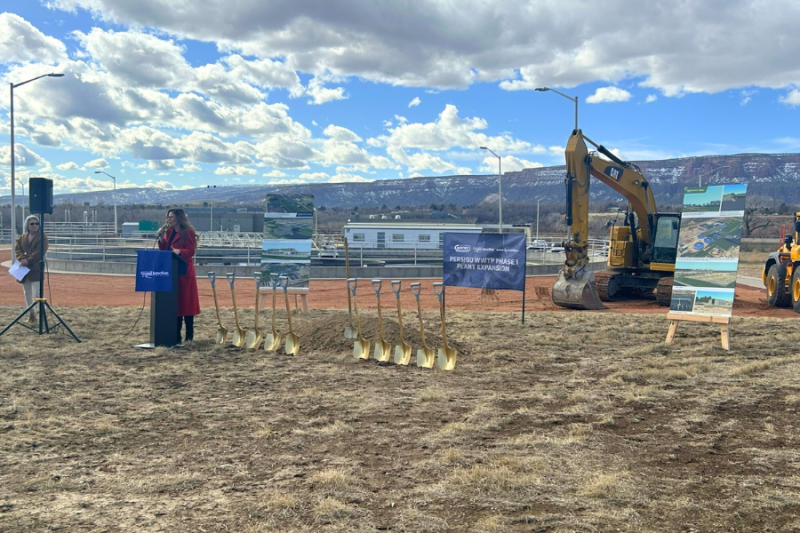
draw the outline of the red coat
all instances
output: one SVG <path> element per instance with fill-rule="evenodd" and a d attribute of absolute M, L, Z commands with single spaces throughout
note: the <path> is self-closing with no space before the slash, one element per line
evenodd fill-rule
<path fill-rule="evenodd" d="M 200 314 L 199 296 L 193 259 L 196 249 L 196 236 L 194 231 L 189 229 L 182 229 L 175 236 L 173 228 L 169 228 L 166 232 L 163 239 L 159 239 L 158 246 L 160 250 L 180 250 L 181 257 L 187 264 L 186 274 L 180 275 L 178 279 L 179 296 L 178 305 L 178 316 L 194 316 Z"/>

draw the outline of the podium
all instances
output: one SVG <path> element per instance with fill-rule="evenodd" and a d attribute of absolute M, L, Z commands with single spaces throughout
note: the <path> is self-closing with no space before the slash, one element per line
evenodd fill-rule
<path fill-rule="evenodd" d="M 179 293 L 178 279 L 179 275 L 186 272 L 186 263 L 180 256 L 171 251 L 151 250 L 138 250 L 137 255 L 136 284 L 135 292 L 151 292 L 150 319 L 150 342 L 136 346 L 140 348 L 173 347 L 178 345 L 178 337 L 177 324 Z"/>

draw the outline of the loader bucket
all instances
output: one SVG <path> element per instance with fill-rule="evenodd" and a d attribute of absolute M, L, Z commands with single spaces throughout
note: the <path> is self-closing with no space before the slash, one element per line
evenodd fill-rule
<path fill-rule="evenodd" d="M 558 278 L 551 291 L 553 302 L 558 306 L 576 309 L 589 310 L 606 309 L 600 300 L 595 281 L 594 273 L 582 268 L 576 271 L 573 276 L 568 277 L 564 270 L 560 272 Z"/>

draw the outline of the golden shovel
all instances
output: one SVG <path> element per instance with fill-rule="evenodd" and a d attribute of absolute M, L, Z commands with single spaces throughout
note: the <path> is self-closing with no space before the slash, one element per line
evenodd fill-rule
<path fill-rule="evenodd" d="M 288 276 L 281 276 L 282 284 L 285 297 L 285 306 L 286 304 L 289 331 L 286 335 L 285 344 L 285 351 L 287 355 L 297 355 L 299 348 L 299 344 L 300 340 L 299 336 L 294 333 L 291 318 L 291 312 L 288 294 L 288 283 L 289 279 Z"/>
<path fill-rule="evenodd" d="M 362 335 L 360 320 L 360 315 L 358 311 L 356 289 L 357 291 L 357 279 L 353 278 L 349 278 L 347 281 L 348 288 L 352 295 L 356 319 L 357 331 L 357 336 L 353 348 L 353 354 L 354 358 L 369 360 L 370 344 Z"/>
<path fill-rule="evenodd" d="M 271 274 L 270 277 L 272 292 L 272 315 L 271 317 L 272 329 L 271 333 L 267 334 L 264 341 L 264 347 L 265 351 L 275 352 L 281 344 L 281 337 L 276 328 L 276 296 L 279 279 L 277 274 Z"/>
<path fill-rule="evenodd" d="M 423 348 L 417 350 L 417 366 L 424 368 L 432 368 L 435 360 L 436 353 L 434 349 L 427 346 L 425 339 L 421 302 L 420 300 L 421 284 L 419 282 L 410 284 L 411 290 L 415 297 L 417 302 L 418 312 L 420 327 L 421 340 Z"/>
<path fill-rule="evenodd" d="M 433 284 L 434 291 L 438 297 L 440 310 L 443 344 L 443 348 L 439 348 L 437 354 L 437 363 L 439 368 L 443 370 L 453 370 L 456 363 L 457 352 L 454 348 L 450 348 L 448 345 L 446 330 L 446 324 L 444 298 L 444 284 L 440 282 Z"/>
<path fill-rule="evenodd" d="M 380 295 L 382 283 L 382 280 L 378 279 L 374 279 L 372 282 L 372 287 L 376 294 L 377 302 L 379 333 L 379 337 L 374 346 L 374 353 L 375 359 L 379 362 L 389 362 L 391 357 L 391 344 L 385 340 L 383 326 L 381 304 Z"/>
<path fill-rule="evenodd" d="M 261 283 L 261 273 L 254 273 L 254 279 L 256 287 L 255 318 L 254 330 L 248 331 L 245 337 L 246 341 L 245 345 L 247 349 L 256 349 L 260 346 L 264 336 L 263 332 L 259 328 L 259 303 L 260 297 L 259 290 Z"/>
<path fill-rule="evenodd" d="M 221 322 L 218 301 L 215 286 L 216 274 L 213 272 L 209 272 L 208 277 L 211 284 L 212 290 L 215 306 L 216 315 L 218 320 L 218 328 L 216 334 L 216 344 L 224 344 L 226 340 L 227 334 L 227 328 L 225 328 Z"/>
<path fill-rule="evenodd" d="M 392 289 L 396 296 L 398 319 L 399 335 L 400 343 L 394 346 L 394 363 L 400 365 L 408 365 L 411 357 L 411 346 L 404 341 L 403 325 L 402 320 L 402 313 L 400 297 L 401 284 L 401 280 L 392 280 L 391 285 Z"/>
<path fill-rule="evenodd" d="M 352 340 L 357 338 L 357 332 L 353 325 L 353 324 L 351 293 L 348 287 L 347 293 L 348 303 L 348 326 L 345 327 L 344 332 L 344 338 L 348 340 Z M 345 263 L 345 269 L 346 279 L 350 279 L 349 256 L 348 239 L 344 237 Z"/>
<path fill-rule="evenodd" d="M 228 273 L 226 276 L 232 292 L 232 300 L 233 304 L 236 328 L 234 329 L 233 334 L 232 345 L 239 348 L 243 347 L 245 343 L 246 331 L 240 327 L 238 319 L 238 311 L 236 303 L 234 286 L 235 282 L 235 273 Z"/>

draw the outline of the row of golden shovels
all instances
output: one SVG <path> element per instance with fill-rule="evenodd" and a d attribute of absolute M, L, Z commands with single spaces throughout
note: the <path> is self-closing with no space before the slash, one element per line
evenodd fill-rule
<path fill-rule="evenodd" d="M 445 370 L 453 370 L 456 364 L 457 352 L 448 345 L 444 300 L 444 283 L 434 283 L 433 287 L 439 301 L 443 347 L 437 350 L 429 346 L 426 342 L 420 298 L 421 283 L 411 283 L 410 288 L 416 298 L 422 348 L 417 350 L 417 367 L 432 368 L 435 359 L 439 368 Z M 344 337 L 349 340 L 354 340 L 353 354 L 355 358 L 367 360 L 370 356 L 370 342 L 363 337 L 357 301 L 357 278 L 347 278 L 349 323 L 344 332 Z M 389 362 L 392 357 L 392 345 L 384 336 L 381 296 L 382 280 L 376 279 L 371 282 L 377 298 L 378 330 L 378 338 L 374 342 L 374 358 L 379 362 Z M 400 365 L 409 365 L 412 348 L 404 339 L 400 294 L 402 285 L 400 280 L 392 280 L 390 285 L 396 297 L 399 341 L 394 347 L 393 358 L 394 363 Z M 355 327 L 353 327 L 353 308 L 355 312 Z M 350 303 L 352 296 L 352 310 Z"/>
<path fill-rule="evenodd" d="M 279 287 L 283 288 L 287 313 L 289 330 L 285 337 L 284 351 L 289 355 L 294 355 L 298 354 L 300 338 L 294 332 L 291 317 L 291 312 L 288 295 L 288 277 L 270 274 L 270 285 L 272 289 L 272 324 L 271 332 L 266 333 L 259 328 L 259 307 L 260 295 L 259 290 L 262 280 L 261 274 L 253 274 L 256 285 L 255 318 L 254 330 L 247 331 L 240 326 L 235 295 L 235 274 L 229 272 L 226 276 L 231 289 L 235 323 L 232 339 L 232 345 L 237 348 L 258 349 L 262 343 L 265 351 L 274 352 L 278 350 L 281 344 L 281 335 L 276 328 L 276 294 Z M 226 344 L 228 330 L 222 323 L 220 315 L 215 284 L 216 280 L 216 274 L 209 271 L 208 276 L 212 288 L 218 325 L 216 344 Z"/>

